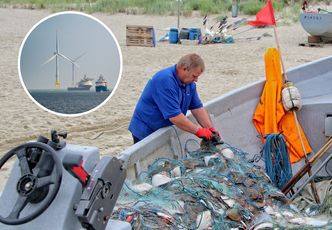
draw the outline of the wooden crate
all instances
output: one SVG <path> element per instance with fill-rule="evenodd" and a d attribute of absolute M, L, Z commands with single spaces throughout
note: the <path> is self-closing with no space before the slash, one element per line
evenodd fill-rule
<path fill-rule="evenodd" d="M 137 46 L 154 47 L 155 45 L 155 41 L 154 28 L 151 26 L 128 25 L 127 25 L 126 28 L 126 45 L 129 46 Z"/>

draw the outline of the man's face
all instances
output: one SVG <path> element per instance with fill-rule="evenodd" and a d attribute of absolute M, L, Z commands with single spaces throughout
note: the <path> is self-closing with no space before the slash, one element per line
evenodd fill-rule
<path fill-rule="evenodd" d="M 193 82 L 197 82 L 199 77 L 202 73 L 202 71 L 201 67 L 197 67 L 190 70 L 188 70 L 188 67 L 183 67 L 179 72 L 179 76 L 182 83 L 187 84 L 189 84 Z"/>

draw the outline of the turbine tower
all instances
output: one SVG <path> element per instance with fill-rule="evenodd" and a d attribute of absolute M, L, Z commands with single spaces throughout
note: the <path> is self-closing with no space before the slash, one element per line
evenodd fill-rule
<path fill-rule="evenodd" d="M 87 53 L 85 52 L 83 53 L 75 59 L 73 60 L 71 60 L 72 68 L 72 87 L 76 86 L 75 85 L 75 79 L 74 81 L 75 77 L 75 66 L 79 68 L 79 65 L 75 62 Z"/>
<path fill-rule="evenodd" d="M 70 62 L 73 64 L 73 61 L 71 59 L 60 53 L 59 48 L 59 44 L 57 32 L 56 33 L 56 48 L 55 52 L 54 52 L 52 57 L 51 57 L 42 64 L 44 65 L 50 62 L 54 59 L 55 59 L 56 65 L 55 85 L 55 89 L 59 89 L 60 87 L 59 70 L 59 57 L 61 57 Z M 74 63 L 75 65 L 77 64 L 75 63 Z"/>

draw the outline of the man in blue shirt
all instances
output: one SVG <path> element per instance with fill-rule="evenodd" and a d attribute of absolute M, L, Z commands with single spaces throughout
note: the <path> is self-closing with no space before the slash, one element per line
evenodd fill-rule
<path fill-rule="evenodd" d="M 134 139 L 134 144 L 160 128 L 173 125 L 173 124 L 185 131 L 192 133 L 201 138 L 208 140 L 212 137 L 212 132 L 220 136 L 216 129 L 213 126 L 210 118 L 206 110 L 204 109 L 196 89 L 196 83 L 199 77 L 203 72 L 205 68 L 204 62 L 200 56 L 196 54 L 189 54 L 182 57 L 176 65 L 167 68 L 159 71 L 149 80 L 137 104 L 129 126 L 129 130 L 132 134 Z M 189 108 L 200 126 L 192 122 L 185 116 Z"/>

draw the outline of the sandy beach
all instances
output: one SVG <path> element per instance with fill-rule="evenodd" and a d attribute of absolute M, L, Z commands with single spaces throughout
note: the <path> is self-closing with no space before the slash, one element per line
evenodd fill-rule
<path fill-rule="evenodd" d="M 119 42 L 123 56 L 123 69 L 121 81 L 112 98 L 101 108 L 87 115 L 72 118 L 56 116 L 45 111 L 29 99 L 20 83 L 17 65 L 19 48 L 24 37 L 31 27 L 51 12 L 44 10 L 0 9 L 0 112 L 0 155 L 2 155 L 17 145 L 36 138 L 40 135 L 48 135 L 51 129 L 68 131 L 68 143 L 99 147 L 103 155 L 116 155 L 132 144 L 132 139 L 127 127 L 137 100 L 147 81 L 154 73 L 160 69 L 174 64 L 184 54 L 195 52 L 202 56 L 206 65 L 206 71 L 198 81 L 198 91 L 203 102 L 207 102 L 212 99 L 236 88 L 264 78 L 264 67 L 263 56 L 267 47 L 276 47 L 274 36 L 250 40 L 243 39 L 235 40 L 235 44 L 217 44 L 193 46 L 187 45 L 171 45 L 167 43 L 157 43 L 156 48 L 144 47 L 126 47 L 126 25 L 149 25 L 155 28 L 157 39 L 166 34 L 165 28 L 176 26 L 177 20 L 176 16 L 158 16 L 118 14 L 112 15 L 98 13 L 93 15 L 105 23 L 113 31 Z M 307 42 L 307 34 L 298 22 L 290 25 L 279 24 L 278 31 L 284 62 L 287 69 L 324 57 L 332 55 L 332 44 L 326 44 L 322 47 L 302 47 L 297 44 Z M 236 39 L 261 36 L 265 33 L 273 35 L 273 28 L 264 28 L 251 30 L 233 37 Z M 190 17 L 181 17 L 181 27 L 200 27 L 202 23 L 202 17 L 198 15 Z M 243 26 L 238 32 L 250 28 L 247 26 Z M 209 17 L 211 23 L 215 15 Z"/>

